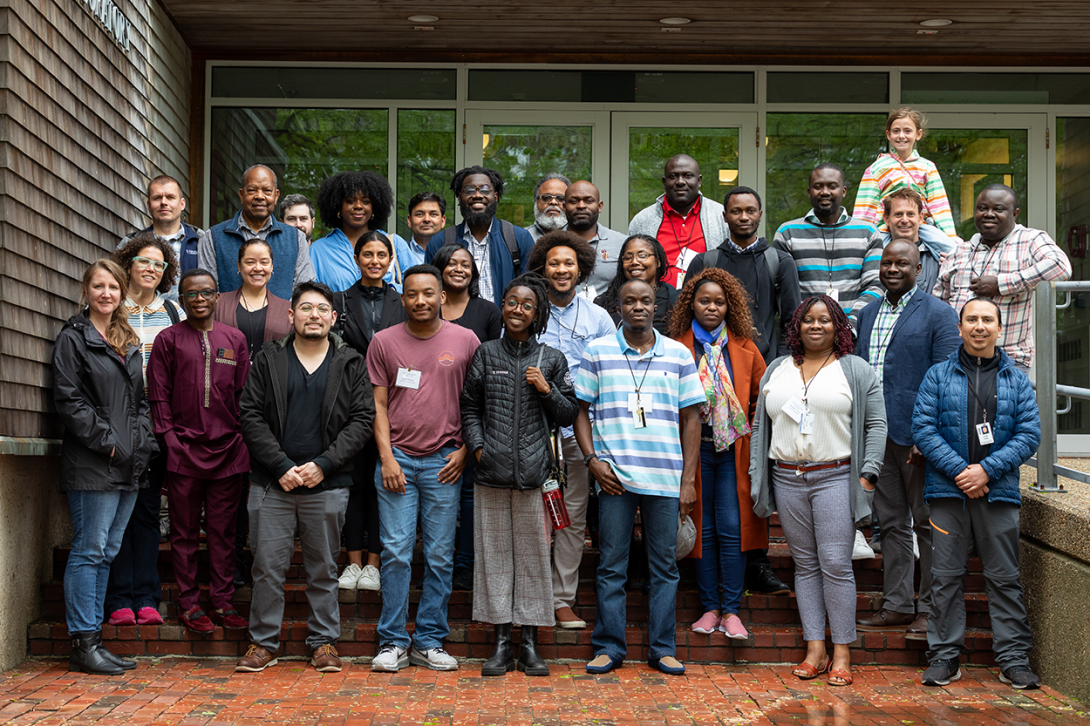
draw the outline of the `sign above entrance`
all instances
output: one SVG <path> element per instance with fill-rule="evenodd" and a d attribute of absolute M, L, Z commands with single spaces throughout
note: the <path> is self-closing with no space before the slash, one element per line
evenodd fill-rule
<path fill-rule="evenodd" d="M 132 24 L 125 16 L 113 0 L 83 0 L 83 3 L 104 29 L 127 54 L 130 48 L 130 35 Z"/>

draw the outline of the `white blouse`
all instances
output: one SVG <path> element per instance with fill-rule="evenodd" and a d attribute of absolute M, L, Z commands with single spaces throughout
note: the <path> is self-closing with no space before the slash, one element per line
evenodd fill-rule
<path fill-rule="evenodd" d="M 769 454 L 770 459 L 784 461 L 828 462 L 851 458 L 851 434 L 852 394 L 839 360 L 830 363 L 818 372 L 808 387 L 806 405 L 813 417 L 812 433 L 800 434 L 800 424 L 783 410 L 792 398 L 803 399 L 804 385 L 801 370 L 790 360 L 786 360 L 775 369 L 763 389 L 767 413 L 773 422 Z"/>

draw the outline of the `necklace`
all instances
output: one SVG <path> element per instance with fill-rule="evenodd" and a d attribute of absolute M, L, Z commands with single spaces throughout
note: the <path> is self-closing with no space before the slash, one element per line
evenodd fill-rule
<path fill-rule="evenodd" d="M 244 309 L 248 312 L 254 312 L 259 309 L 263 308 L 267 305 L 268 293 L 267 288 L 263 288 L 264 296 L 260 305 L 255 307 L 251 306 L 248 301 L 244 292 L 240 293 L 240 300 L 242 303 Z"/>
<path fill-rule="evenodd" d="M 834 351 L 830 351 L 826 358 L 818 369 L 811 377 L 809 381 L 805 381 L 805 375 L 802 367 L 800 364 L 800 376 L 802 377 L 804 386 L 803 389 L 803 394 L 801 400 L 808 410 L 807 400 L 808 394 L 808 389 L 822 369 L 827 365 L 829 360 L 832 356 Z"/>

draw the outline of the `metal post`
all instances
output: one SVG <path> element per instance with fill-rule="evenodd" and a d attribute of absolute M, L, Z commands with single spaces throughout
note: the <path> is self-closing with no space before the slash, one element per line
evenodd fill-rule
<path fill-rule="evenodd" d="M 1041 439 L 1037 454 L 1038 482 L 1031 488 L 1043 492 L 1059 492 L 1063 490 L 1058 484 L 1055 468 L 1057 457 L 1056 354 L 1056 287 L 1054 282 L 1042 282 L 1036 286 L 1034 303 L 1036 322 L 1036 396 L 1039 409 Z"/>

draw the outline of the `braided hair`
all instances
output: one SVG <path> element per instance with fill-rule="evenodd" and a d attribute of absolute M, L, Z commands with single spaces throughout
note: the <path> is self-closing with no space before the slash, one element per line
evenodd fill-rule
<path fill-rule="evenodd" d="M 532 336 L 540 335 L 546 331 L 549 315 L 548 284 L 543 276 L 535 272 L 527 272 L 515 278 L 504 288 L 501 300 L 505 300 L 512 289 L 522 286 L 531 290 L 536 298 L 537 302 L 535 317 L 529 331 Z"/>
<path fill-rule="evenodd" d="M 832 319 L 834 327 L 834 343 L 833 354 L 838 359 L 846 355 L 853 353 L 854 349 L 851 326 L 846 315 L 838 304 L 830 296 L 822 294 L 811 297 L 803 301 L 793 314 L 790 322 L 785 332 L 785 343 L 795 363 L 801 365 L 805 356 L 800 333 L 803 319 L 812 307 L 819 302 L 824 303 Z"/>

